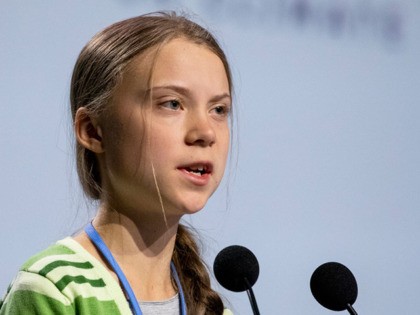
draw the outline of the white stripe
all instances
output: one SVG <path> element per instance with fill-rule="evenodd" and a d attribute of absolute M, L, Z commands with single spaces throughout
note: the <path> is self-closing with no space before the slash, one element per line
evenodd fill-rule
<path fill-rule="evenodd" d="M 8 296 L 9 296 L 15 291 L 31 291 L 39 293 L 59 301 L 63 304 L 67 306 L 71 305 L 71 303 L 56 287 L 52 282 L 45 278 L 39 275 L 30 272 L 20 271 Z"/>
<path fill-rule="evenodd" d="M 77 284 L 73 283 L 69 283 L 62 291 L 68 298 L 74 300 L 76 297 L 81 296 L 84 298 L 88 298 L 92 297 L 96 298 L 101 301 L 106 301 L 113 300 L 113 298 L 110 294 L 108 287 L 102 287 L 98 288 L 96 287 L 92 287 L 89 283 Z"/>

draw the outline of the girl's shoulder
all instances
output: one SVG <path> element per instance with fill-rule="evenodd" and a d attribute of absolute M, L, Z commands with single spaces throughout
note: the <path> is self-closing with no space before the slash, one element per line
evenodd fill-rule
<path fill-rule="evenodd" d="M 101 310 L 107 314 L 130 314 L 130 309 L 118 284 L 112 277 L 104 266 L 91 255 L 78 243 L 73 239 L 69 237 L 58 242 L 30 258 L 20 269 L 15 279 L 9 288 L 1 306 L 0 314 L 18 313 L 27 314 L 42 314 L 50 312 L 62 314 L 74 314 L 76 309 L 85 309 L 87 314 L 91 314 L 89 310 Z"/>
<path fill-rule="evenodd" d="M 46 249 L 38 253 L 31 257 L 24 263 L 20 269 L 20 271 L 27 271 L 38 272 L 42 273 L 48 270 L 42 270 L 48 266 L 52 267 L 51 263 L 55 261 L 59 262 L 65 260 L 70 257 L 77 257 L 77 249 L 78 248 L 74 249 L 73 240 L 70 238 L 66 238 L 50 246 Z"/>

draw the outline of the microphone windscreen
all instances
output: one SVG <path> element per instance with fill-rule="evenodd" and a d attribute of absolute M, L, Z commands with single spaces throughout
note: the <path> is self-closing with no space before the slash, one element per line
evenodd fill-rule
<path fill-rule="evenodd" d="M 236 245 L 232 245 L 219 252 L 215 259 L 213 267 L 214 273 L 217 280 L 223 287 L 231 291 L 240 292 L 251 289 L 250 288 L 254 285 L 258 278 L 259 274 L 259 265 L 256 256 L 248 249 L 242 246 Z"/>
<path fill-rule="evenodd" d="M 345 266 L 336 262 L 328 262 L 318 267 L 313 274 L 310 281 L 310 287 L 313 295 L 318 302 L 324 307 L 334 311 L 341 311 L 346 309 L 348 304 L 353 305 L 357 298 L 358 291 L 356 279 L 350 270 Z"/>

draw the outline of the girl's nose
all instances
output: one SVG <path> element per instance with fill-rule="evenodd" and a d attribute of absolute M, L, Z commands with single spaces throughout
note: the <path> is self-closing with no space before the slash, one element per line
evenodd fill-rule
<path fill-rule="evenodd" d="M 200 117 L 196 116 L 191 118 L 188 123 L 187 130 L 185 138 L 186 145 L 196 145 L 204 147 L 211 146 L 213 145 L 216 139 L 216 135 L 215 130 L 210 121 L 211 118 L 203 115 L 205 117 Z"/>

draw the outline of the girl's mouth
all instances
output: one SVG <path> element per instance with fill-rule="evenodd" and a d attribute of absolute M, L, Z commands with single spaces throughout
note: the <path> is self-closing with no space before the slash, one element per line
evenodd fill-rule
<path fill-rule="evenodd" d="M 212 165 L 209 163 L 195 163 L 197 164 L 193 164 L 186 166 L 179 167 L 180 170 L 184 170 L 187 172 L 192 174 L 196 176 L 204 176 L 208 174 L 211 174 L 212 170 Z"/>
<path fill-rule="evenodd" d="M 206 169 L 205 168 L 205 167 L 200 166 L 202 167 L 191 168 L 193 167 L 189 168 L 191 167 L 186 168 L 187 171 L 194 174 L 194 175 L 201 176 L 207 173 L 208 173 Z"/>

